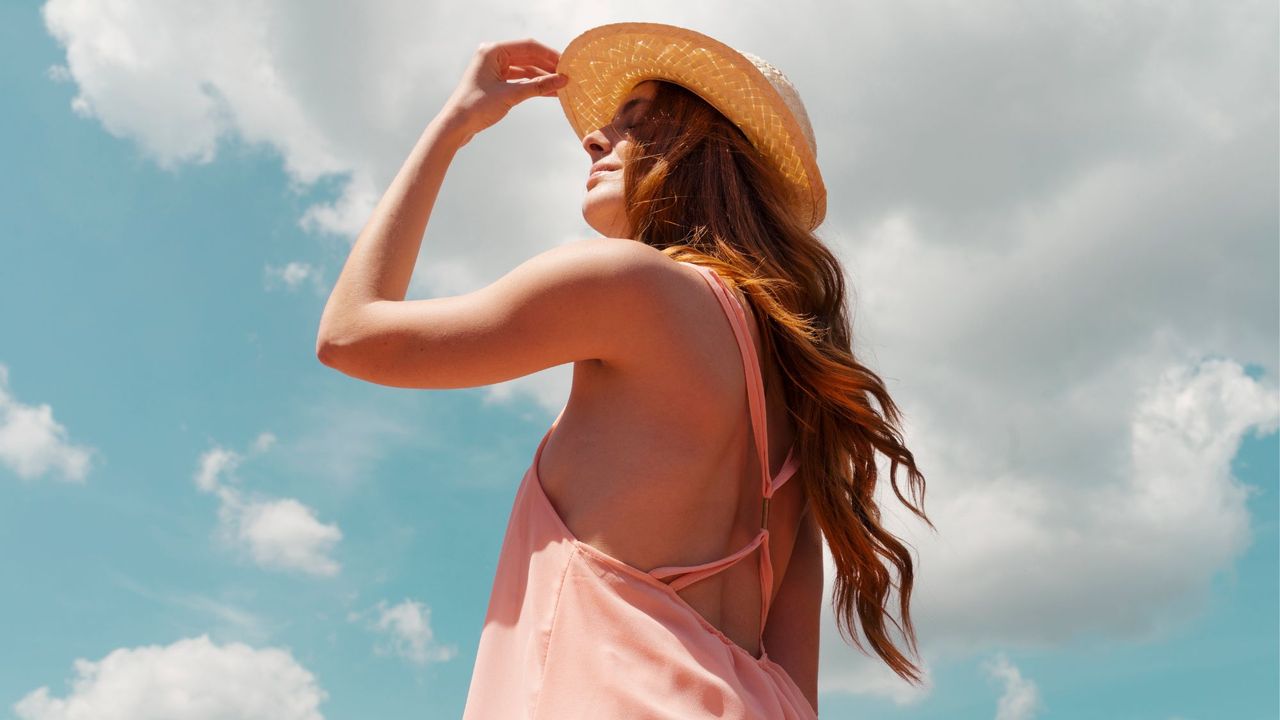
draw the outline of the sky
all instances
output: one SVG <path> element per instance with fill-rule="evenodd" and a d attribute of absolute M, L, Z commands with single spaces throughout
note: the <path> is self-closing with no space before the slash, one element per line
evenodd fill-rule
<path fill-rule="evenodd" d="M 913 688 L 838 634 L 828 600 L 822 627 L 820 708 L 823 718 L 1257 720 L 1280 718 L 1280 441 L 1280 182 L 1277 8 L 1275 2 L 797 2 L 498 3 L 11 0 L 0 5 L 0 557 L 0 716 L 19 720 L 456 718 L 461 714 L 513 492 L 570 387 L 569 365 L 485 388 L 412 391 L 359 382 L 316 361 L 316 323 L 351 244 L 425 125 L 448 97 L 480 41 L 533 37 L 558 49 L 591 26 L 627 20 L 681 24 L 763 57 L 793 80 L 813 124 L 830 210 L 817 233 L 844 263 L 854 308 L 855 354 L 882 376 L 905 415 L 904 437 L 925 475 L 932 533 L 882 494 L 889 529 L 909 541 L 919 571 L 912 606 L 926 682 Z M 483 287 L 537 252 L 594 234 L 580 215 L 589 160 L 553 98 L 533 98 L 475 138 L 455 156 L 427 227 L 409 298 L 449 296 Z"/>

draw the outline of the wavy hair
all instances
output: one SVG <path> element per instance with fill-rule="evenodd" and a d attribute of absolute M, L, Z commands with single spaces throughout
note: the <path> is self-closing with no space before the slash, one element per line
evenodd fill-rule
<path fill-rule="evenodd" d="M 628 131 L 633 142 L 623 167 L 626 216 L 632 239 L 651 245 L 674 259 L 705 265 L 744 293 L 761 322 L 760 334 L 766 359 L 775 363 L 786 380 L 782 396 L 799 429 L 797 451 L 805 493 L 834 560 L 837 575 L 832 599 L 838 626 L 866 654 L 854 628 L 856 618 L 873 650 L 898 676 L 919 685 L 921 672 L 889 639 L 885 619 L 897 626 L 915 657 L 919 655 L 909 605 L 914 578 L 913 561 L 902 541 L 884 529 L 873 492 L 879 480 L 875 451 L 889 458 L 889 481 L 897 498 L 936 531 L 923 510 L 924 478 L 900 436 L 900 412 L 879 377 L 855 357 L 846 303 L 845 274 L 838 259 L 794 214 L 783 178 L 734 124 L 696 94 L 679 85 L 661 80 L 643 118 Z M 899 464 L 905 467 L 915 504 L 903 497 L 896 478 Z M 895 622 L 887 607 L 892 588 L 897 588 L 902 625 Z M 896 570 L 901 582 L 895 584 L 882 558 Z"/>

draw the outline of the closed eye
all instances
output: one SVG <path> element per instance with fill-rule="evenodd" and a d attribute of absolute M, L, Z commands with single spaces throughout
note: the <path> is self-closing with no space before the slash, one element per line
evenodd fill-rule
<path fill-rule="evenodd" d="M 646 102 L 646 98 L 633 98 L 624 105 L 619 115 L 620 120 L 619 129 L 624 131 L 629 130 L 637 126 L 642 118 L 642 113 L 635 108 Z"/>

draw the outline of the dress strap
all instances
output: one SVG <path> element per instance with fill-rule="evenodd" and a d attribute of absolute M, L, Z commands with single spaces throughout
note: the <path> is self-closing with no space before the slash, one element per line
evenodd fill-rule
<path fill-rule="evenodd" d="M 753 540 L 737 551 L 730 555 L 719 559 L 698 565 L 690 566 L 664 566 L 650 570 L 649 574 L 660 580 L 674 576 L 682 576 L 669 583 L 670 588 L 677 591 L 687 586 L 712 575 L 734 564 L 758 547 L 767 538 L 767 529 L 761 529 Z"/>
<path fill-rule="evenodd" d="M 762 495 L 767 501 L 776 489 L 769 476 L 768 442 L 763 381 L 758 358 L 748 329 L 745 310 L 717 273 L 710 269 L 693 263 L 684 263 L 691 265 L 699 271 L 714 291 L 731 324 L 744 366 L 747 381 L 748 403 L 756 451 L 760 466 Z"/>

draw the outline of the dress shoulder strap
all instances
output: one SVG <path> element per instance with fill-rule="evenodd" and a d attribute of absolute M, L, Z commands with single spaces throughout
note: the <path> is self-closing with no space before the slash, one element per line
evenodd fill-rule
<path fill-rule="evenodd" d="M 695 263 L 679 262 L 693 267 L 701 273 L 716 293 L 717 297 L 731 324 L 741 354 L 747 381 L 748 401 L 753 433 L 760 468 L 762 496 L 767 500 L 798 470 L 798 460 L 794 455 L 795 445 L 790 448 L 777 475 L 771 478 L 769 474 L 768 442 L 764 386 L 759 361 L 749 330 L 745 309 L 717 273 L 710 269 Z"/>

